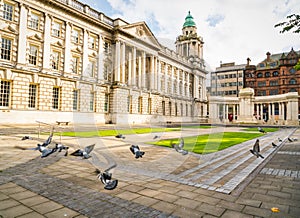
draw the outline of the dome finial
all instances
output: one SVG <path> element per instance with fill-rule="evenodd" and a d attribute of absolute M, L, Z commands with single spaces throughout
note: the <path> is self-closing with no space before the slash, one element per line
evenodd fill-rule
<path fill-rule="evenodd" d="M 185 19 L 185 23 L 184 23 L 183 27 L 196 27 L 196 25 L 190 12 L 190 11 L 189 9 L 188 14 Z"/>

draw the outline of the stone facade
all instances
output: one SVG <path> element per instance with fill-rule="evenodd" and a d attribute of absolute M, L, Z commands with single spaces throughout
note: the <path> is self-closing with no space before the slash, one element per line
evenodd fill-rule
<path fill-rule="evenodd" d="M 0 5 L 1 20 L 0 38 L 2 46 L 0 64 L 1 93 L 0 98 L 1 121 L 5 123 L 33 123 L 37 121 L 53 123 L 57 121 L 71 121 L 83 123 L 112 123 L 121 124 L 173 122 L 187 122 L 198 121 L 207 115 L 207 105 L 205 79 L 207 72 L 204 65 L 203 54 L 203 39 L 197 35 L 196 26 L 190 14 L 185 18 L 192 22 L 185 23 L 183 27 L 183 33 L 189 32 L 191 36 L 183 37 L 176 41 L 178 50 L 173 51 L 161 45 L 157 40 L 145 22 L 140 22 L 131 24 L 121 19 L 114 20 L 86 5 L 74 0 L 55 0 L 51 1 L 33 0 L 1 0 Z M 182 45 L 194 45 L 190 49 L 191 53 L 184 53 Z"/>

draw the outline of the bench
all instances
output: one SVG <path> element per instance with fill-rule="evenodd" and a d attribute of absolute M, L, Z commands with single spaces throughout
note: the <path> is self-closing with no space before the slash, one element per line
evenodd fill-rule
<path fill-rule="evenodd" d="M 71 122 L 69 121 L 56 121 L 57 125 L 63 124 L 66 125 L 67 125 Z"/>

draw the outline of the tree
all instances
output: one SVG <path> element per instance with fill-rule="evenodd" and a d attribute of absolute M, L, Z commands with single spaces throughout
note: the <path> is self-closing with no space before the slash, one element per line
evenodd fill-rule
<path fill-rule="evenodd" d="M 275 25 L 274 27 L 282 27 L 282 30 L 279 32 L 282 33 L 292 31 L 294 33 L 300 33 L 300 15 L 296 14 L 292 14 L 285 17 L 289 20 L 287 21 L 281 22 Z M 298 62 L 294 67 L 296 70 L 300 70 L 300 58 Z"/>

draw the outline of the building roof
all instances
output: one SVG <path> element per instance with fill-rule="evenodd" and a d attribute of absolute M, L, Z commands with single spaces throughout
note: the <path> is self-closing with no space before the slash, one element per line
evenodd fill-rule
<path fill-rule="evenodd" d="M 190 15 L 190 11 L 189 10 L 188 14 L 185 19 L 185 23 L 183 24 L 183 28 L 186 27 L 196 27 L 196 23 L 195 23 L 193 18 L 191 14 Z"/>
<path fill-rule="evenodd" d="M 246 66 L 246 64 L 235 65 L 235 64 L 233 65 L 217 67 L 215 72 L 217 73 L 220 72 L 226 72 L 240 70 L 244 70 Z"/>

